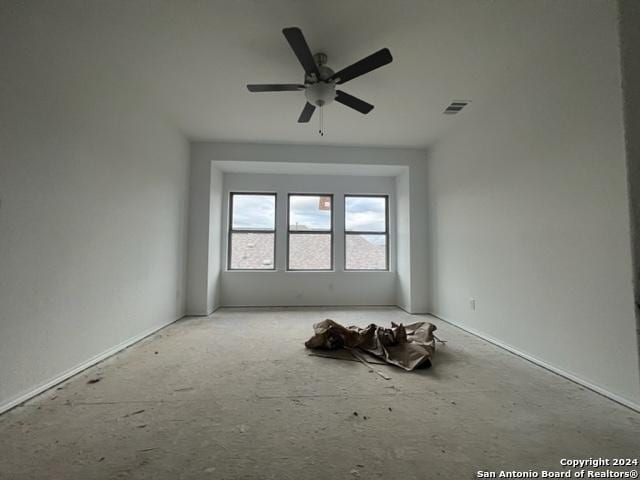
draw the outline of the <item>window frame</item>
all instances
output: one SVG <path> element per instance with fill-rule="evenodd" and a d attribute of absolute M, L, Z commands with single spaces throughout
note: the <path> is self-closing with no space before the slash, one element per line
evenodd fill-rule
<path fill-rule="evenodd" d="M 386 272 L 390 271 L 390 260 L 389 256 L 390 244 L 390 236 L 389 231 L 390 227 L 389 222 L 389 207 L 390 199 L 388 194 L 344 194 L 344 243 L 344 272 Z M 353 269 L 347 268 L 347 235 L 385 235 L 385 269 Z M 385 231 L 359 231 L 354 230 L 350 231 L 347 230 L 347 198 L 385 198 Z"/>
<path fill-rule="evenodd" d="M 334 193 L 288 193 L 287 200 L 287 213 L 286 224 L 287 228 L 286 251 L 286 271 L 291 272 L 330 272 L 335 271 L 334 258 L 334 239 L 335 235 L 334 220 L 335 214 Z M 294 269 L 290 268 L 290 236 L 293 234 L 321 234 L 325 235 L 330 234 L 330 267 L 327 269 Z M 296 230 L 291 230 L 291 225 L 290 220 L 291 216 L 290 207 L 290 200 L 292 196 L 331 197 L 331 203 L 330 230 L 306 230 L 302 231 Z"/>
<path fill-rule="evenodd" d="M 278 215 L 277 214 L 277 192 L 229 192 L 228 225 L 227 250 L 227 271 L 244 271 L 257 272 L 266 271 L 268 272 L 276 270 L 276 245 L 277 235 L 276 235 Z M 233 233 L 273 233 L 273 263 L 271 268 L 232 268 L 231 258 L 232 256 L 232 239 Z M 248 196 L 252 195 L 257 196 L 270 196 L 274 197 L 274 224 L 273 229 L 233 229 L 233 198 L 237 195 L 241 196 L 243 195 Z"/>

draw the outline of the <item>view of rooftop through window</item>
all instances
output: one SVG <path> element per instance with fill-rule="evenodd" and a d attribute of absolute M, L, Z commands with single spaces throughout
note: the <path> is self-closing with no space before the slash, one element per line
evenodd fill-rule
<path fill-rule="evenodd" d="M 249 194 L 233 193 L 230 198 L 231 206 L 230 212 L 229 255 L 229 269 L 252 270 L 266 270 L 275 269 L 275 216 L 276 194 Z"/>
<path fill-rule="evenodd" d="M 388 239 L 387 208 L 388 198 L 384 196 L 345 196 L 345 270 L 388 270 Z"/>
<path fill-rule="evenodd" d="M 333 204 L 331 195 L 289 195 L 289 213 L 288 270 L 329 270 L 333 268 L 332 241 L 333 237 L 332 228 Z"/>
<path fill-rule="evenodd" d="M 230 200 L 229 269 L 252 270 L 262 270 L 275 269 L 275 239 L 276 195 L 267 193 L 232 193 Z M 289 194 L 288 199 L 288 233 L 287 270 L 331 270 L 333 266 L 333 196 L 329 194 Z M 388 197 L 381 195 L 344 195 L 344 257 L 346 270 L 388 270 Z"/>

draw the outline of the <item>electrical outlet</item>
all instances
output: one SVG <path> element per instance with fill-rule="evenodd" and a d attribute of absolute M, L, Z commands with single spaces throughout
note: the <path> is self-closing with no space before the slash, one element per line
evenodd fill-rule
<path fill-rule="evenodd" d="M 475 298 L 470 298 L 469 301 L 469 306 L 472 311 L 475 311 L 476 309 L 476 302 Z"/>

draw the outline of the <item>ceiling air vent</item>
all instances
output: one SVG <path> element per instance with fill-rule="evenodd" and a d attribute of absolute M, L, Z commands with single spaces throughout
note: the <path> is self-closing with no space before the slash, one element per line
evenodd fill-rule
<path fill-rule="evenodd" d="M 459 113 L 464 107 L 470 103 L 469 101 L 463 100 L 455 100 L 457 101 L 452 101 L 450 105 L 442 112 L 445 114 L 449 114 L 451 115 Z"/>

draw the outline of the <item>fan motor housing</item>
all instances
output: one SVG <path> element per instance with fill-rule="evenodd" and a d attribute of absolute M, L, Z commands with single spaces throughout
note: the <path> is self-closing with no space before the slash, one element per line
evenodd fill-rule
<path fill-rule="evenodd" d="M 326 81 L 334 75 L 334 71 L 326 65 L 327 55 L 323 53 L 316 53 L 314 58 L 318 67 L 319 75 L 319 79 L 306 77 L 305 82 L 306 86 L 305 95 L 309 103 L 316 106 L 321 107 L 330 103 L 334 100 L 336 95 L 335 88 L 335 83 Z"/>

